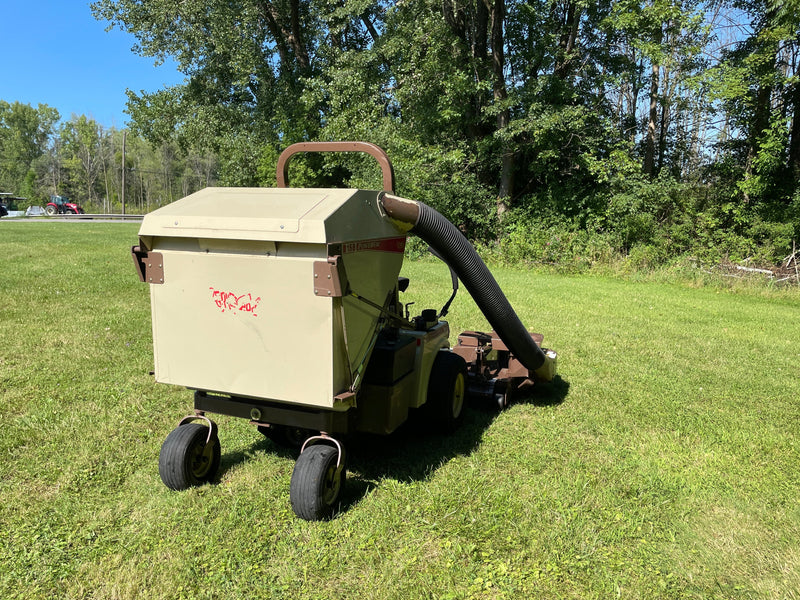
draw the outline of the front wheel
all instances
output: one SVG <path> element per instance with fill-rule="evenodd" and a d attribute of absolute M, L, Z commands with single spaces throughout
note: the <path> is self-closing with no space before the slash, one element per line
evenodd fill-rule
<path fill-rule="evenodd" d="M 346 478 L 346 470 L 344 465 L 337 467 L 338 450 L 332 446 L 317 444 L 309 447 L 301 453 L 295 465 L 290 484 L 290 503 L 296 515 L 308 521 L 316 521 L 330 518 L 336 511 Z"/>
<path fill-rule="evenodd" d="M 220 464 L 221 452 L 219 440 L 215 434 L 208 440 L 209 428 L 197 423 L 187 423 L 177 427 L 166 438 L 162 446 L 159 457 L 159 473 L 164 484 L 169 488 L 175 490 L 183 490 L 209 482 L 215 477 Z"/>
<path fill-rule="evenodd" d="M 447 351 L 440 351 L 436 357 L 430 373 L 426 402 L 430 416 L 436 428 L 446 433 L 454 432 L 462 421 L 467 387 L 467 368 L 464 359 L 458 355 Z"/>

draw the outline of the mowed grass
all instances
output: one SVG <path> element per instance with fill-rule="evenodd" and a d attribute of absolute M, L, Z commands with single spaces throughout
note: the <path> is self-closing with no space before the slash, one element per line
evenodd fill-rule
<path fill-rule="evenodd" d="M 157 466 L 160 444 L 179 419 L 192 410 L 191 393 L 153 382 L 148 288 L 135 275 L 128 248 L 136 242 L 136 224 L 0 222 L 0 598 L 796 598 L 800 596 L 800 383 L 800 296 L 796 291 L 736 290 L 499 269 L 493 271 L 524 322 L 559 353 L 560 380 L 499 414 L 480 408 L 469 409 L 464 427 L 451 437 L 438 437 L 411 426 L 388 438 L 357 438 L 350 443 L 349 478 L 343 513 L 329 522 L 307 523 L 293 516 L 287 490 L 295 457 L 262 437 L 244 420 L 218 417 L 223 456 L 219 482 L 185 492 L 171 492 L 160 483 Z M 411 286 L 404 299 L 417 309 L 441 307 L 449 294 L 449 275 L 439 262 L 406 263 Z M 485 320 L 463 289 L 449 314 L 453 331 L 487 328 Z"/>

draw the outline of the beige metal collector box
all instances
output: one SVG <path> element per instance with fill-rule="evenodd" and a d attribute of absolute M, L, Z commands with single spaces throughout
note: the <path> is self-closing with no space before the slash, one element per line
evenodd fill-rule
<path fill-rule="evenodd" d="M 347 402 L 335 398 L 347 391 L 369 358 L 381 310 L 389 300 L 385 291 L 394 289 L 402 262 L 405 238 L 382 213 L 375 192 L 347 189 L 247 188 L 207 188 L 145 216 L 139 234 L 142 251 L 147 251 L 146 278 L 150 283 L 156 379 L 160 382 L 220 393 L 328 408 L 347 408 Z M 348 285 L 368 302 L 345 294 Z"/>

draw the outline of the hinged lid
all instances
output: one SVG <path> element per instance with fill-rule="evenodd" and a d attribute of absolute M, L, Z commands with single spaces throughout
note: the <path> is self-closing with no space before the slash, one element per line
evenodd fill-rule
<path fill-rule="evenodd" d="M 146 215 L 139 232 L 140 236 L 178 237 L 270 241 L 289 241 L 301 243 L 323 243 L 330 241 L 325 222 L 347 203 L 359 205 L 357 210 L 347 212 L 358 216 L 358 221 L 343 229 L 364 229 L 374 229 L 376 224 L 383 220 L 377 213 L 377 209 L 364 211 L 365 203 L 357 198 L 368 193 L 350 189 L 259 188 L 206 188 Z M 376 236 L 390 232 L 384 225 L 377 226 Z M 366 203 L 378 206 L 375 201 Z M 378 197 L 374 191 L 370 196 Z"/>

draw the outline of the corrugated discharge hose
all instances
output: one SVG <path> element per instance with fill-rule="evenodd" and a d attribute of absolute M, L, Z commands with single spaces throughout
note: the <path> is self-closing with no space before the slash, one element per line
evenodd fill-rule
<path fill-rule="evenodd" d="M 506 344 L 514 356 L 530 371 L 534 371 L 545 363 L 545 354 L 535 342 L 520 320 L 489 270 L 468 240 L 453 224 L 434 209 L 421 202 L 405 199 L 383 192 L 378 199 L 389 218 L 411 226 L 410 231 L 430 245 L 454 271 L 468 290 L 478 306 L 502 341 Z"/>

